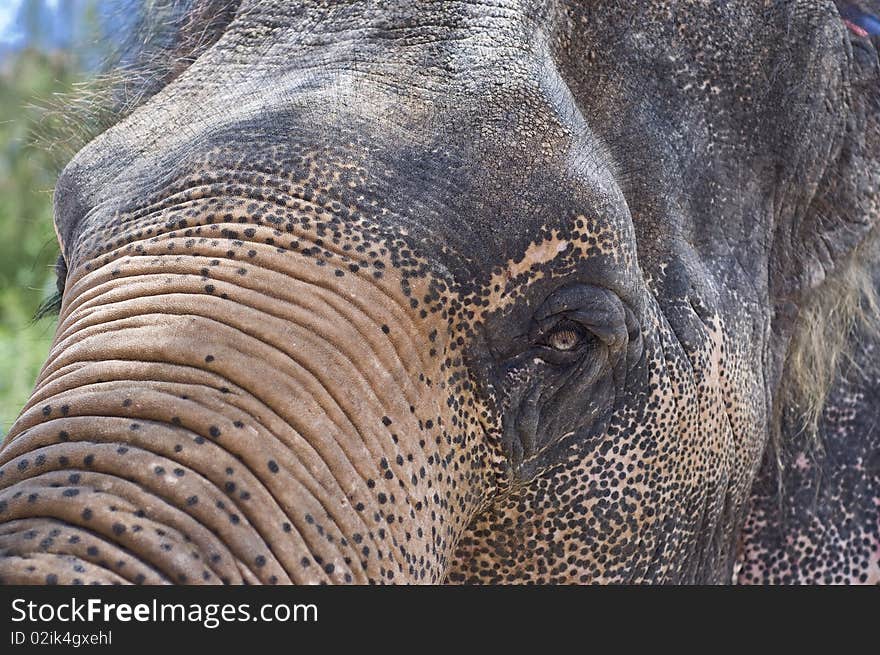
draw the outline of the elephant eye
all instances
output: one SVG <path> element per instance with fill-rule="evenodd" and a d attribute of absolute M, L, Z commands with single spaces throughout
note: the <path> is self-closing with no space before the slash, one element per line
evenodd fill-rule
<path fill-rule="evenodd" d="M 544 338 L 544 344 L 553 349 L 560 352 L 570 352 L 579 348 L 588 338 L 588 332 L 579 324 L 570 320 L 564 320 L 555 326 Z"/>

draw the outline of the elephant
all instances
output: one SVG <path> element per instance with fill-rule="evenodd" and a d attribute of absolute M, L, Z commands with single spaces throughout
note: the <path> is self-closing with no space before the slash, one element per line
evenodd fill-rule
<path fill-rule="evenodd" d="M 73 157 L 57 179 L 54 200 L 62 299 L 56 336 L 36 386 L 0 451 L 0 580 L 7 584 L 518 584 L 877 583 L 880 579 L 880 339 L 877 322 L 880 138 L 880 72 L 874 26 L 880 3 L 791 0 L 727 3 L 602 0 L 344 0 L 200 0 L 179 4 L 139 99 Z"/>

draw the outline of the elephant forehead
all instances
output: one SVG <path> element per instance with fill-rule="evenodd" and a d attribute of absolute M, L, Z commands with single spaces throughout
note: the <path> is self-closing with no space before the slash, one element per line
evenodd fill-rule
<path fill-rule="evenodd" d="M 96 190 L 91 180 L 94 167 L 105 168 L 109 164 L 76 162 L 68 168 L 59 187 L 57 219 L 66 244 L 87 253 L 107 248 L 107 232 L 168 232 L 181 227 L 198 211 L 216 225 L 202 227 L 198 236 L 239 240 L 246 228 L 218 223 L 256 223 L 286 234 L 297 230 L 313 233 L 314 238 L 341 246 L 343 257 L 364 259 L 380 253 L 389 269 L 417 268 L 416 276 L 431 275 L 461 296 L 500 308 L 521 296 L 536 280 L 557 278 L 589 267 L 605 286 L 631 286 L 636 277 L 636 243 L 626 203 L 607 162 L 587 129 L 561 140 L 561 153 L 536 159 L 504 144 L 473 144 L 455 136 L 445 139 L 436 134 L 423 134 L 404 142 L 391 139 L 385 129 L 356 118 L 334 127 L 332 133 L 307 122 L 308 116 L 299 111 L 285 111 L 253 120 L 236 120 L 214 131 L 208 139 L 187 139 L 173 149 L 154 154 L 117 173 L 114 182 Z M 89 202 L 77 202 L 79 195 L 91 195 Z M 92 205 L 79 217 L 80 207 Z"/>

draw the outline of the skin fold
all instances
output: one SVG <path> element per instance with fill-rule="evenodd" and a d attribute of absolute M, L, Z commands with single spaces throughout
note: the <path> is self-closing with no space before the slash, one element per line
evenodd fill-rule
<path fill-rule="evenodd" d="M 844 272 L 871 265 L 880 166 L 877 124 L 878 62 L 873 37 L 847 27 L 835 2 L 797 0 L 757 3 L 570 1 L 242 2 L 194 2 L 181 42 L 208 16 L 213 37 L 150 98 L 79 152 L 59 178 L 55 196 L 56 226 L 67 272 L 57 336 L 33 393 L 0 452 L 0 580 L 5 583 L 596 583 L 867 582 L 878 581 L 878 345 L 871 331 L 853 335 L 853 366 L 816 374 L 836 375 L 819 429 L 820 451 L 782 390 L 801 315 Z"/>

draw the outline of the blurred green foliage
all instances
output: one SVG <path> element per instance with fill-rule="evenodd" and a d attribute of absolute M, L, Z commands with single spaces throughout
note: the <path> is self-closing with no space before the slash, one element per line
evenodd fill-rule
<path fill-rule="evenodd" d="M 33 134 L 42 110 L 33 103 L 56 92 L 69 89 L 76 74 L 65 57 L 29 48 L 8 56 L 0 72 L 0 208 L 0 428 L 5 433 L 27 398 L 42 362 L 45 358 L 54 329 L 54 319 L 33 320 L 40 303 L 55 289 L 53 264 L 58 254 L 52 223 L 52 190 L 55 171 L 50 155 L 33 144 Z"/>
<path fill-rule="evenodd" d="M 56 317 L 34 319 L 40 305 L 55 292 L 54 264 L 59 252 L 52 221 L 52 189 L 59 165 L 58 156 L 48 144 L 35 138 L 52 113 L 46 107 L 58 103 L 57 95 L 71 93 L 75 84 L 88 77 L 81 64 L 81 54 L 73 43 L 63 46 L 47 44 L 39 21 L 46 4 L 35 1 L 24 3 L 21 11 L 25 33 L 25 47 L 0 53 L 0 436 L 6 433 L 27 399 L 47 353 L 55 330 Z"/>

